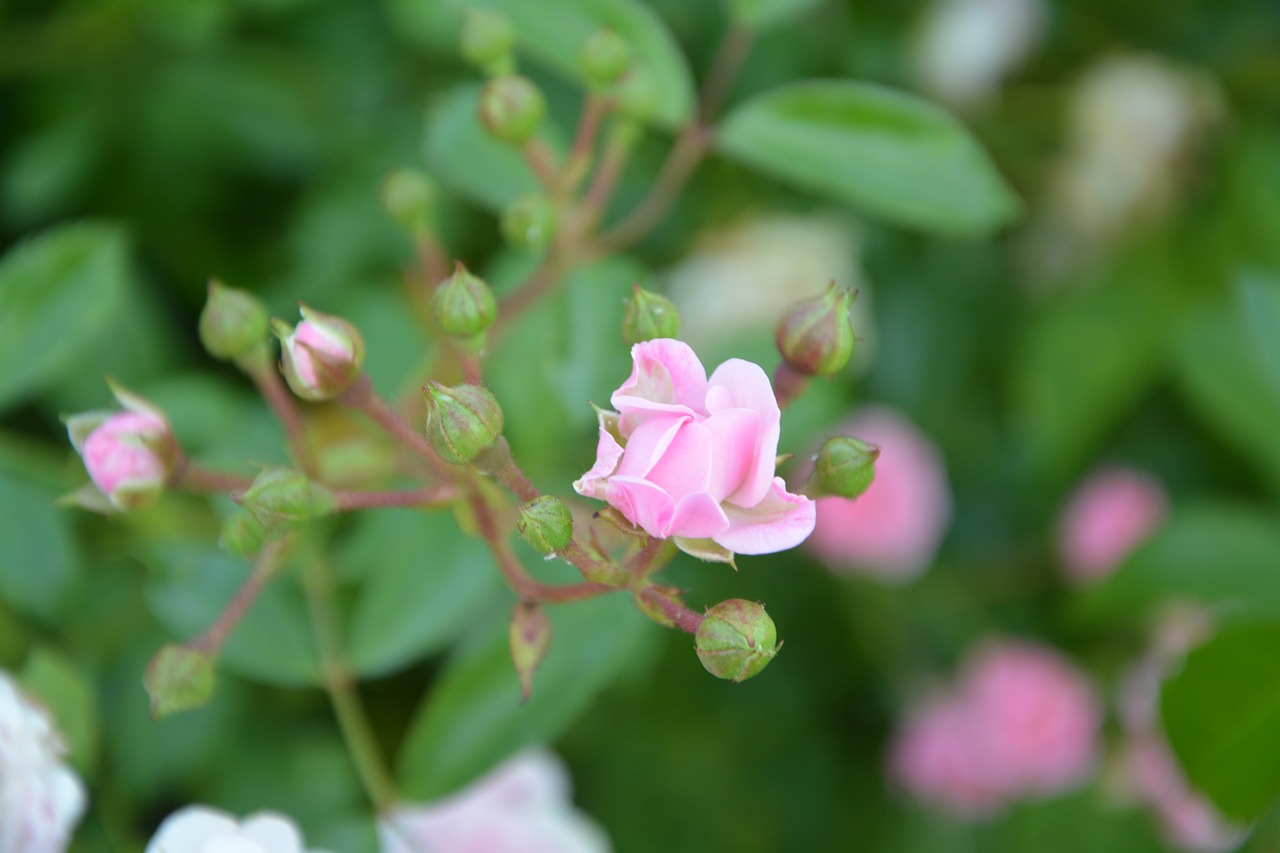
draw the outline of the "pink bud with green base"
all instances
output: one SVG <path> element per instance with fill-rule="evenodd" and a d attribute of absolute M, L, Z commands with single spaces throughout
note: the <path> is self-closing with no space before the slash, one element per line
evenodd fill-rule
<path fill-rule="evenodd" d="M 360 375 L 364 354 L 364 343 L 358 330 L 346 320 L 301 306 L 302 321 L 292 328 L 278 320 L 273 323 L 273 331 L 280 340 L 282 353 L 281 369 L 292 390 L 302 399 L 315 402 L 335 399 L 348 389 Z"/>
<path fill-rule="evenodd" d="M 98 411 L 71 416 L 65 420 L 74 447 L 81 456 L 93 484 L 89 493 L 75 496 L 73 502 L 104 511 L 137 509 L 151 503 L 164 488 L 182 455 L 164 413 L 147 401 L 109 381 L 117 401 L 126 409 L 122 412 Z"/>

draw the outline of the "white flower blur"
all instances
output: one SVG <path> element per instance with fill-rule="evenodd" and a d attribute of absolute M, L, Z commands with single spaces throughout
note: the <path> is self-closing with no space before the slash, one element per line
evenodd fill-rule
<path fill-rule="evenodd" d="M 146 848 L 145 853 L 307 853 L 301 833 L 293 821 L 282 815 L 270 812 L 258 812 L 239 821 L 229 814 L 203 806 L 187 806 L 164 820 Z"/>
<path fill-rule="evenodd" d="M 8 674 L 0 670 L 0 853 L 61 853 L 68 845 L 74 827 L 86 807 L 86 795 L 82 781 L 61 761 L 65 749 L 45 710 L 25 697 Z"/>
<path fill-rule="evenodd" d="M 570 799 L 568 774 L 562 762 L 547 750 L 533 749 L 513 757 L 481 779 L 453 795 L 431 803 L 398 807 L 379 822 L 381 853 L 608 853 L 611 848 L 608 838 L 594 822 L 574 809 Z"/>
<path fill-rule="evenodd" d="M 967 106 L 989 97 L 1038 44 L 1045 28 L 1046 8 L 1043 0 L 937 0 L 930 7 L 920 27 L 915 44 L 916 74 L 923 89 L 931 95 L 953 106 Z"/>

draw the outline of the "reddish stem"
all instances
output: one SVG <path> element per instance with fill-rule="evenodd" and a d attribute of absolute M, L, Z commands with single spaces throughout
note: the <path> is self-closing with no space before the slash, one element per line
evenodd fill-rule
<path fill-rule="evenodd" d="M 660 609 L 681 631 L 695 635 L 704 618 L 702 614 L 698 614 L 668 597 L 658 594 L 654 594 L 649 588 L 637 593 L 648 602 Z"/>
<path fill-rule="evenodd" d="M 188 647 L 194 650 L 216 655 L 232 631 L 245 615 L 267 583 L 279 568 L 285 549 L 285 540 L 274 540 L 266 543 L 255 559 L 251 574 L 243 583 L 212 625 L 188 643 Z"/>
<path fill-rule="evenodd" d="M 184 458 L 179 464 L 171 480 L 173 487 L 195 492 L 221 492 L 232 493 L 246 491 L 252 485 L 252 478 L 242 475 L 205 468 L 191 463 Z"/>
<path fill-rule="evenodd" d="M 315 463 L 305 437 L 305 426 L 293 397 L 273 365 L 268 363 L 251 371 L 249 375 L 284 428 L 293 457 L 299 466 L 308 474 L 315 474 Z"/>

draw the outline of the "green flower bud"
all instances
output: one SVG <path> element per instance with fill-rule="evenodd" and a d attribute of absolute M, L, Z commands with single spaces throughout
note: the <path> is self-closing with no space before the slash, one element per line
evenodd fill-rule
<path fill-rule="evenodd" d="M 467 7 L 460 37 L 460 53 L 465 60 L 487 74 L 495 75 L 511 73 L 514 67 L 513 49 L 516 41 L 515 29 L 507 16 L 496 10 L 484 8 Z"/>
<path fill-rule="evenodd" d="M 152 657 L 144 676 L 144 686 L 151 698 L 150 707 L 152 717 L 158 720 L 175 713 L 195 709 L 207 703 L 212 696 L 215 684 L 214 658 L 210 654 L 186 646 L 165 645 Z"/>
<path fill-rule="evenodd" d="M 563 501 L 553 496 L 545 495 L 520 505 L 517 521 L 517 528 L 523 540 L 536 551 L 546 554 L 557 552 L 566 547 L 572 539 L 573 529 L 573 521 L 569 510 Z"/>
<path fill-rule="evenodd" d="M 695 635 L 697 654 L 705 669 L 716 677 L 739 682 L 756 675 L 773 659 L 778 649 L 775 626 L 761 604 L 740 599 L 731 599 L 713 606 L 706 613 Z"/>
<path fill-rule="evenodd" d="M 432 297 L 431 304 L 432 315 L 438 327 L 447 335 L 457 338 L 472 338 L 487 329 L 494 321 L 497 309 L 496 302 L 488 285 L 480 278 L 470 273 L 462 263 L 458 261 L 453 275 L 439 284 Z"/>
<path fill-rule="evenodd" d="M 300 306 L 302 321 L 292 328 L 280 321 L 272 321 L 273 332 L 281 341 L 281 370 L 291 389 L 302 399 L 315 402 L 335 399 L 348 389 L 359 377 L 364 359 L 364 345 L 362 337 L 354 325 L 342 318 L 317 312 L 305 306 Z"/>
<path fill-rule="evenodd" d="M 864 493 L 874 480 L 875 463 L 881 451 L 878 447 L 849 436 L 834 436 L 825 441 L 815 459 L 814 470 L 806 487 L 806 494 L 813 498 L 835 496 L 852 499 Z"/>
<path fill-rule="evenodd" d="M 288 531 L 297 524 L 333 512 L 336 504 L 333 494 L 322 485 L 310 481 L 301 472 L 286 468 L 268 468 L 260 472 L 248 490 L 238 496 L 237 501 L 261 524 L 267 535 L 277 535 Z"/>
<path fill-rule="evenodd" d="M 533 194 L 520 196 L 513 201 L 503 210 L 500 221 L 501 230 L 508 243 L 514 248 L 532 251 L 542 251 L 549 247 L 555 235 L 557 223 L 557 213 L 555 208 L 546 196 Z"/>
<path fill-rule="evenodd" d="M 406 168 L 400 168 L 389 173 L 383 181 L 381 196 L 382 205 L 388 216 L 409 234 L 415 236 L 428 233 L 431 227 L 437 193 L 435 183 L 421 170 Z"/>
<path fill-rule="evenodd" d="M 492 445 L 501 434 L 503 427 L 503 413 L 498 401 L 488 389 L 479 385 L 469 384 L 447 387 L 432 381 L 425 389 L 427 409 L 426 418 L 426 437 L 431 446 L 442 459 L 454 464 L 463 464 L 473 460 Z"/>
<path fill-rule="evenodd" d="M 208 297 L 199 319 L 198 329 L 201 341 L 207 351 L 216 358 L 235 362 L 247 368 L 268 362 L 269 354 L 267 346 L 269 319 L 266 307 L 257 297 L 246 291 L 227 287 L 213 278 L 208 284 Z"/>
<path fill-rule="evenodd" d="M 509 625 L 509 638 L 512 660 L 521 684 L 522 698 L 526 702 L 531 694 L 533 674 L 547 654 L 552 638 L 552 624 L 539 604 L 528 602 L 518 602 L 514 609 Z"/>
<path fill-rule="evenodd" d="M 627 303 L 622 326 L 622 335 L 625 342 L 630 345 L 657 338 L 674 338 L 678 336 L 680 325 L 679 313 L 675 306 L 668 298 L 644 289 L 633 284 L 633 293 Z"/>
<path fill-rule="evenodd" d="M 500 141 L 520 146 L 534 136 L 543 118 L 545 111 L 545 101 L 543 95 L 531 81 L 522 76 L 512 74 L 495 78 L 488 82 L 480 92 L 478 114 L 481 123 L 491 135 Z"/>
<path fill-rule="evenodd" d="M 232 515 L 223 523 L 219 537 L 219 545 L 225 550 L 237 556 L 249 558 L 257 554 L 267 538 L 268 532 L 261 522 L 253 515 L 247 512 L 240 512 Z"/>
<path fill-rule="evenodd" d="M 633 59 L 633 52 L 629 43 L 615 32 L 609 29 L 601 29 L 588 36 L 581 46 L 578 57 L 579 67 L 588 85 L 594 88 L 605 88 L 616 82 L 630 70 Z"/>
<path fill-rule="evenodd" d="M 855 339 L 849 308 L 857 292 L 839 287 L 833 280 L 828 289 L 818 296 L 795 303 L 781 319 L 776 329 L 775 339 L 778 350 L 789 365 L 797 372 L 807 376 L 831 376 L 847 365 L 854 351 Z"/>

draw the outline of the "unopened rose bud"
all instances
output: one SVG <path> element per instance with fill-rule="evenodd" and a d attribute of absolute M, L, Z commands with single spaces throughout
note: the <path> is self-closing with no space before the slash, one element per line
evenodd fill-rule
<path fill-rule="evenodd" d="M 761 604 L 740 599 L 731 599 L 713 606 L 706 613 L 696 633 L 696 652 L 705 669 L 719 678 L 740 682 L 756 675 L 775 657 L 778 648 L 775 625 Z"/>
<path fill-rule="evenodd" d="M 569 510 L 563 501 L 553 496 L 545 495 L 520 505 L 517 521 L 517 528 L 522 539 L 533 549 L 544 554 L 555 553 L 566 547 L 572 539 L 573 529 L 573 521 Z"/>
<path fill-rule="evenodd" d="M 235 362 L 246 369 L 266 364 L 269 358 L 267 343 L 269 319 L 266 307 L 257 297 L 246 291 L 225 286 L 217 280 L 210 280 L 208 290 L 208 297 L 199 319 L 198 330 L 201 341 L 207 351 L 216 358 Z"/>
<path fill-rule="evenodd" d="M 466 384 L 450 387 L 432 381 L 425 389 L 427 409 L 425 431 L 428 442 L 441 458 L 454 464 L 463 464 L 471 461 L 495 443 L 503 428 L 503 413 L 498 401 L 488 389 L 480 385 Z"/>
<path fill-rule="evenodd" d="M 863 494 L 874 480 L 876 459 L 881 455 L 878 447 L 849 436 L 834 436 L 825 441 L 814 460 L 814 470 L 805 492 L 810 498 L 832 497 L 854 499 Z"/>
<path fill-rule="evenodd" d="M 594 88 L 606 88 L 619 80 L 630 70 L 633 59 L 633 52 L 629 43 L 615 32 L 609 29 L 601 29 L 588 36 L 581 45 L 578 58 L 579 67 L 588 85 Z"/>
<path fill-rule="evenodd" d="M 152 717 L 159 720 L 172 714 L 201 707 L 209 701 L 213 694 L 215 683 L 215 668 L 213 656 L 186 646 L 166 645 L 153 656 L 144 676 L 144 686 L 151 699 L 150 705 Z"/>
<path fill-rule="evenodd" d="M 409 234 L 415 236 L 430 232 L 436 197 L 436 186 L 429 176 L 417 169 L 401 168 L 390 172 L 383 181 L 381 199 L 383 207 L 388 216 Z"/>
<path fill-rule="evenodd" d="M 516 42 L 515 29 L 507 16 L 493 9 L 467 7 L 460 37 L 460 52 L 464 59 L 480 70 L 491 75 L 509 74 L 514 68 L 513 50 Z"/>
<path fill-rule="evenodd" d="M 552 626 L 543 609 L 536 603 L 520 602 L 515 605 L 509 625 L 509 638 L 512 660 L 521 684 L 523 700 L 527 701 L 531 694 L 533 674 L 546 656 L 552 639 Z"/>
<path fill-rule="evenodd" d="M 268 536 L 268 531 L 258 519 L 248 512 L 240 512 L 231 516 L 223 523 L 219 537 L 219 545 L 228 552 L 240 557 L 249 558 L 257 554 L 261 549 Z"/>
<path fill-rule="evenodd" d="M 479 100 L 478 113 L 481 123 L 492 136 L 501 141 L 514 145 L 521 145 L 533 137 L 543 118 L 545 111 L 545 101 L 543 95 L 531 81 L 522 76 L 511 74 L 490 80 L 481 91 Z"/>
<path fill-rule="evenodd" d="M 115 509 L 126 510 L 139 508 L 153 501 L 164 488 L 182 454 L 167 420 L 161 411 L 140 397 L 113 384 L 113 393 L 126 412 L 91 412 L 69 417 L 66 421 L 69 436 L 94 485 Z"/>
<path fill-rule="evenodd" d="M 302 305 L 300 311 L 304 320 L 291 329 L 278 321 L 273 324 L 274 331 L 281 342 L 283 374 L 294 393 L 303 399 L 315 402 L 334 399 L 348 389 L 359 376 L 364 357 L 364 343 L 357 329 L 345 319 L 317 312 Z"/>
<path fill-rule="evenodd" d="M 484 332 L 493 322 L 496 316 L 497 306 L 491 290 L 484 280 L 470 273 L 459 261 L 453 275 L 439 284 L 431 299 L 431 313 L 440 330 L 451 337 L 465 340 L 472 339 Z"/>
<path fill-rule="evenodd" d="M 854 351 L 855 337 L 849 310 L 856 293 L 838 285 L 833 281 L 826 291 L 815 297 L 795 303 L 781 319 L 776 329 L 775 339 L 778 350 L 789 365 L 799 373 L 809 376 L 831 376 L 847 365 Z"/>
<path fill-rule="evenodd" d="M 557 223 L 557 212 L 548 198 L 542 195 L 532 194 L 518 197 L 503 210 L 500 221 L 500 227 L 505 239 L 512 247 L 529 251 L 541 251 L 549 247 L 555 235 Z"/>
<path fill-rule="evenodd" d="M 297 524 L 335 511 L 336 503 L 333 494 L 322 485 L 310 481 L 301 472 L 286 468 L 268 468 L 259 473 L 248 490 L 238 496 L 237 500 L 262 526 L 268 535 L 276 535 L 286 532 Z"/>
<path fill-rule="evenodd" d="M 634 285 L 632 296 L 627 302 L 622 327 L 622 335 L 625 342 L 630 345 L 657 338 L 674 338 L 678 336 L 680 327 L 680 319 L 678 311 L 673 303 L 665 297 Z"/>

